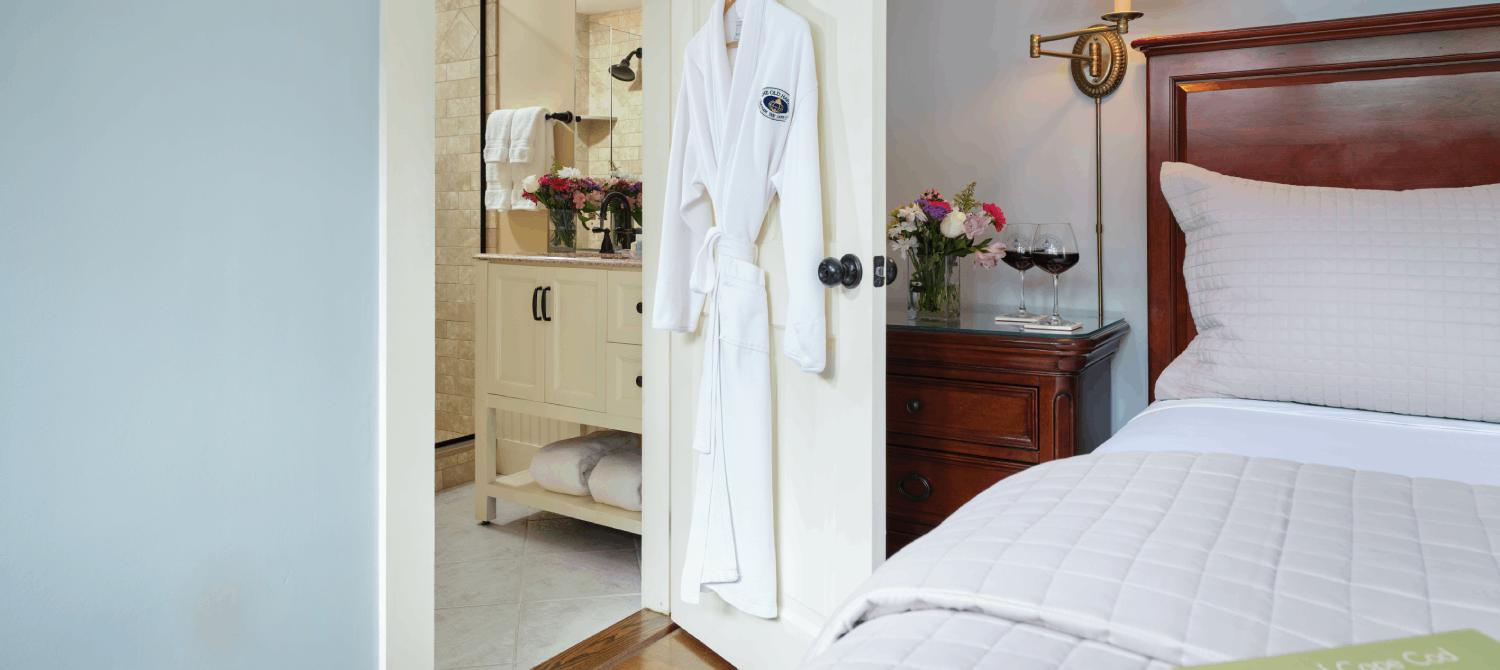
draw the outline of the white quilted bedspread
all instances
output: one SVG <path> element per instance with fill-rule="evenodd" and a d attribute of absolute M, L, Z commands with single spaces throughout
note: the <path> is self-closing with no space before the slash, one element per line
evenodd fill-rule
<path fill-rule="evenodd" d="M 1500 639 L 1500 488 L 1224 454 L 1126 452 L 1076 457 L 1041 465 L 1008 478 L 965 505 L 946 522 L 890 559 L 838 610 L 808 653 L 804 668 L 879 669 L 1158 670 L 1472 628 Z"/>

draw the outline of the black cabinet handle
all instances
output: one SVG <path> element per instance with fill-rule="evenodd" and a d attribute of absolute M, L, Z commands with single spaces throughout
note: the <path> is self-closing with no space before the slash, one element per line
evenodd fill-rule
<path fill-rule="evenodd" d="M 909 399 L 905 406 L 908 412 L 914 414 L 920 411 L 922 407 L 922 402 L 918 399 Z"/>
<path fill-rule="evenodd" d="M 933 491 L 931 483 L 923 476 L 915 472 L 909 472 L 897 480 L 896 487 L 898 494 L 909 501 L 918 502 L 929 499 Z M 915 481 L 919 483 L 923 486 L 923 492 L 919 495 L 914 495 L 910 493 L 904 488 L 907 481 Z"/>
<path fill-rule="evenodd" d="M 542 292 L 542 287 L 539 286 L 534 289 L 532 301 L 532 308 L 533 318 L 536 322 L 542 320 L 538 313 L 538 295 Z"/>
<path fill-rule="evenodd" d="M 638 314 L 642 313 L 642 303 L 638 302 L 635 308 Z"/>
<path fill-rule="evenodd" d="M 547 297 L 552 288 L 551 286 L 542 287 L 541 300 L 541 308 L 542 320 L 548 322 L 553 321 L 548 314 L 547 305 Z"/>
<path fill-rule="evenodd" d="M 642 385 L 642 377 L 638 375 L 635 379 L 635 384 L 638 388 L 643 386 Z"/>

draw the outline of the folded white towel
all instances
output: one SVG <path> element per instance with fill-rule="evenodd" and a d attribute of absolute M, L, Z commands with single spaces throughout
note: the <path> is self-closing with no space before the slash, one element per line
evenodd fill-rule
<path fill-rule="evenodd" d="M 483 154 L 483 161 L 487 163 L 510 163 L 511 133 L 514 110 L 503 109 L 491 112 L 486 121 Z"/>
<path fill-rule="evenodd" d="M 530 470 L 533 479 L 546 490 L 580 496 L 589 495 L 588 478 L 601 458 L 618 449 L 629 447 L 639 448 L 639 435 L 622 431 L 599 431 L 587 435 L 558 441 L 543 447 L 532 459 Z"/>
<path fill-rule="evenodd" d="M 512 192 L 509 198 L 510 210 L 541 211 L 546 208 L 524 198 L 522 186 L 526 177 L 546 175 L 551 170 L 554 152 L 554 140 L 551 123 L 544 118 L 549 111 L 541 106 L 516 111 L 512 121 L 510 162 L 512 185 Z"/>
<path fill-rule="evenodd" d="M 588 478 L 588 484 L 591 495 L 598 502 L 633 511 L 640 511 L 642 507 L 641 487 L 642 483 L 642 455 L 639 448 L 626 447 L 610 452 L 598 461 Z"/>
<path fill-rule="evenodd" d="M 511 120 L 509 154 L 511 163 L 530 163 L 533 156 L 533 149 L 541 150 L 545 143 L 543 136 L 544 132 L 550 135 L 550 130 L 547 126 L 545 117 L 549 112 L 545 107 L 528 107 L 516 111 Z"/>
<path fill-rule="evenodd" d="M 489 210 L 506 211 L 512 209 L 515 187 L 513 173 L 509 164 L 512 121 L 515 114 L 514 110 L 496 110 L 490 114 L 486 122 L 485 133 L 485 142 L 482 152 L 484 162 L 485 176 L 484 208 Z"/>

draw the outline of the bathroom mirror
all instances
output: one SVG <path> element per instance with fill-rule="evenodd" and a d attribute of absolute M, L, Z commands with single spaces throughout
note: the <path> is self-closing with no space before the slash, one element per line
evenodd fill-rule
<path fill-rule="evenodd" d="M 580 10 L 575 19 L 576 52 L 575 61 L 575 112 L 579 115 L 574 142 L 574 167 L 609 191 L 619 191 L 626 194 L 632 207 L 630 227 L 640 227 L 645 218 L 639 210 L 642 136 L 641 114 L 644 77 L 642 42 L 640 34 L 641 11 L 638 7 L 584 14 L 587 5 L 579 2 Z M 599 248 L 604 234 L 589 232 L 579 247 Z M 616 244 L 631 241 L 629 236 L 616 236 Z"/>

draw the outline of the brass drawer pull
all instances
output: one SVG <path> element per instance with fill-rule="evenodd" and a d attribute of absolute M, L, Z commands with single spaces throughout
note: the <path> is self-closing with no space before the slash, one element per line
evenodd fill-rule
<path fill-rule="evenodd" d="M 918 502 L 923 501 L 930 498 L 933 490 L 930 482 L 923 476 L 915 472 L 909 472 L 897 480 L 896 487 L 898 494 L 909 501 Z M 919 495 L 914 495 L 908 492 L 905 488 L 905 483 L 910 480 L 914 480 L 920 483 L 923 487 L 923 492 Z"/>
<path fill-rule="evenodd" d="M 908 412 L 914 414 L 920 411 L 922 404 L 919 399 L 909 399 L 905 406 Z"/>

